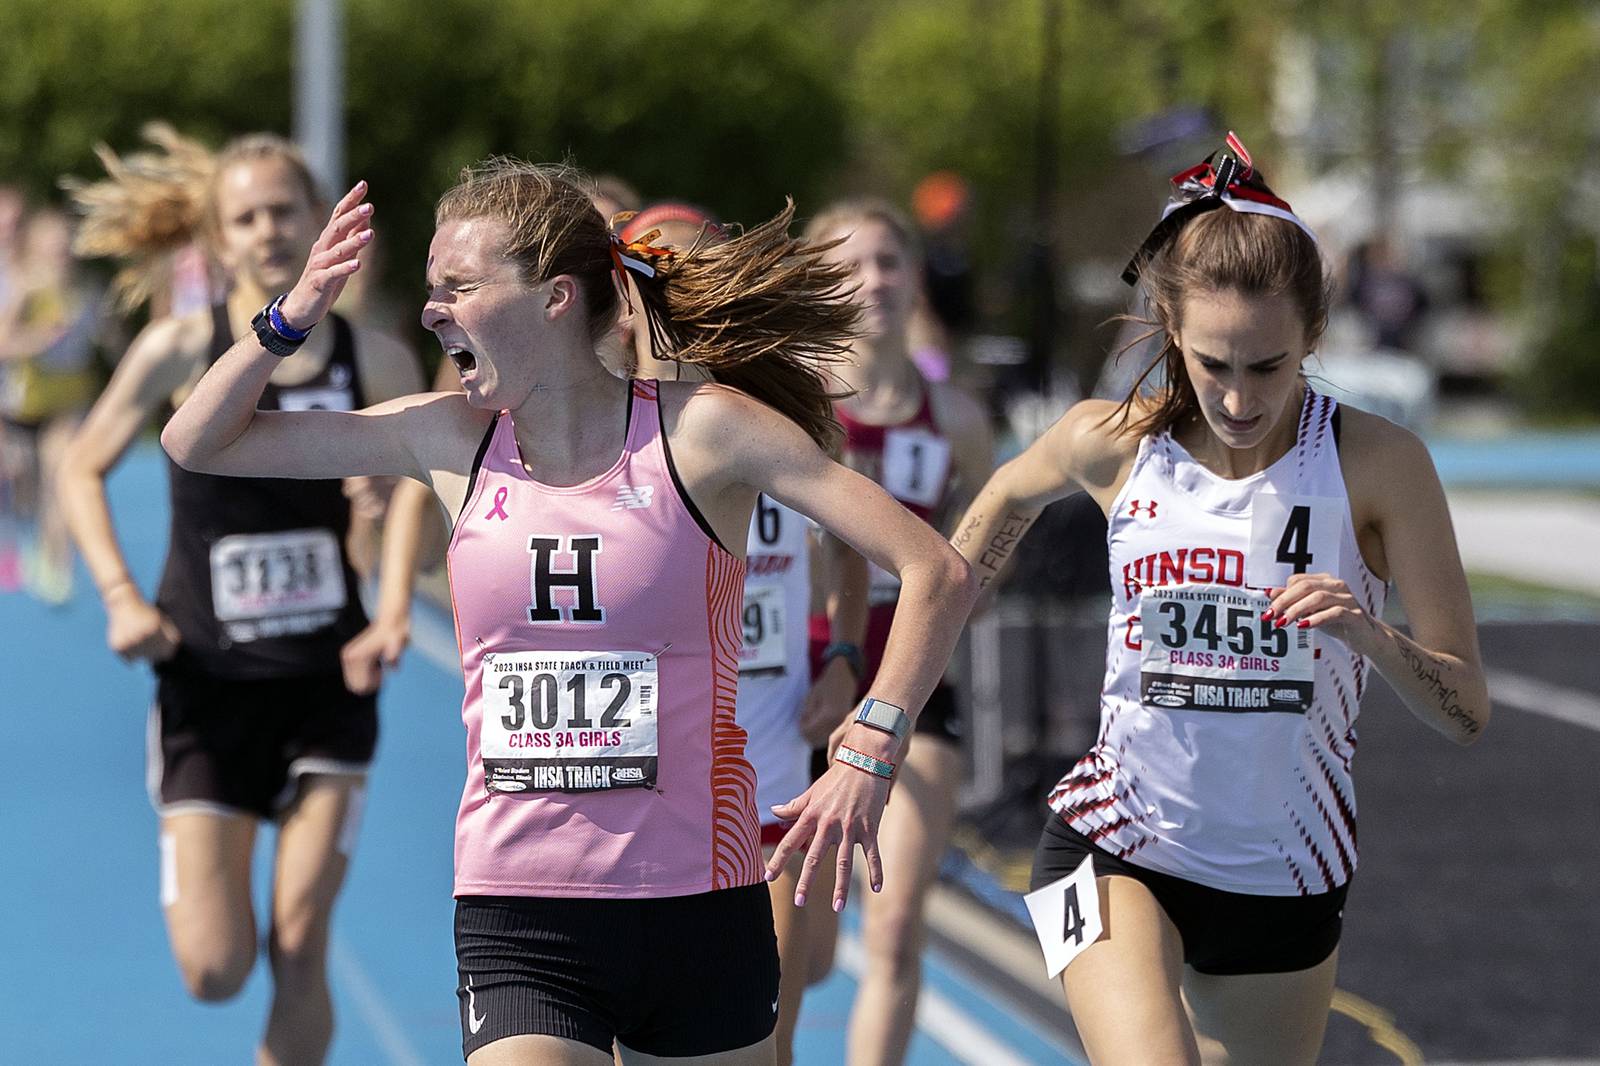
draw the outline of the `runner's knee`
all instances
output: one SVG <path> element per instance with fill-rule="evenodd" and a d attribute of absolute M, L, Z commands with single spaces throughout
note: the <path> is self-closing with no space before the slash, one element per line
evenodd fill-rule
<path fill-rule="evenodd" d="M 241 990 L 249 975 L 254 963 L 254 948 L 221 944 L 177 952 L 177 960 L 185 985 L 190 995 L 199 1002 L 217 1003 L 231 999 Z"/>

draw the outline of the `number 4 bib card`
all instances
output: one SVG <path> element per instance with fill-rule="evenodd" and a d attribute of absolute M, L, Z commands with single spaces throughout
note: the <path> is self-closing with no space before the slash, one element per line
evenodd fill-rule
<path fill-rule="evenodd" d="M 1255 588 L 1282 588 L 1295 573 L 1337 573 L 1340 562 L 1340 547 L 1345 505 L 1343 501 L 1335 498 L 1263 493 L 1256 494 L 1252 502 L 1251 542 L 1247 556 L 1246 583 Z"/>
<path fill-rule="evenodd" d="M 1079 953 L 1099 939 L 1103 930 L 1092 856 L 1087 856 L 1073 873 L 1026 895 L 1024 899 L 1044 953 L 1049 977 L 1056 978 Z"/>

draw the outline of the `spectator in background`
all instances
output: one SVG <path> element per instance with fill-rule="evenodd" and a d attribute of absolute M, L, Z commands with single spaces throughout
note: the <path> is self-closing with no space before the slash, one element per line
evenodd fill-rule
<path fill-rule="evenodd" d="M 1381 236 L 1358 246 L 1352 254 L 1349 269 L 1350 301 L 1367 322 L 1377 346 L 1411 352 L 1417 351 L 1417 332 L 1428 305 L 1427 294 L 1419 280 L 1405 268 L 1397 248 L 1389 238 Z"/>
<path fill-rule="evenodd" d="M 913 190 L 912 204 L 923 246 L 923 265 L 920 288 L 908 328 L 912 359 L 929 381 L 949 380 L 951 355 L 960 340 L 972 331 L 975 315 L 972 268 L 969 247 L 970 194 L 965 180 L 952 171 L 940 171 L 925 176 Z"/>
<path fill-rule="evenodd" d="M 94 351 L 107 320 L 104 293 L 79 267 L 71 252 L 72 226 L 68 216 L 56 209 L 36 211 L 22 226 L 21 254 L 12 270 L 9 296 L 0 307 L 0 417 L 4 423 L 6 463 L 20 513 L 37 519 L 37 544 L 22 553 L 23 577 L 30 590 L 46 603 L 62 605 L 71 597 L 72 548 L 54 487 L 55 473 L 68 441 L 94 398 L 99 384 Z"/>
<path fill-rule="evenodd" d="M 14 591 L 21 586 L 20 547 L 12 481 L 8 472 L 14 460 L 13 447 L 8 445 L 4 434 L 0 432 L 0 591 Z M 20 191 L 10 185 L 0 185 L 0 309 L 7 307 L 15 280 L 16 261 L 20 253 L 17 239 L 25 209 L 25 201 Z"/>

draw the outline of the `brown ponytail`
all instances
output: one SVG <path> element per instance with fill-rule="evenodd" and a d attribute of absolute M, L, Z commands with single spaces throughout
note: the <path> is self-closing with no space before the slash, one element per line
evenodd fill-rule
<path fill-rule="evenodd" d="M 652 349 L 676 361 L 704 368 L 713 380 L 734 387 L 778 410 L 800 426 L 824 449 L 832 449 L 841 433 L 831 406 L 842 394 L 826 367 L 844 358 L 860 313 L 848 299 L 849 272 L 823 259 L 824 248 L 788 236 L 795 207 L 791 200 L 777 216 L 754 228 L 715 241 L 704 235 L 687 251 L 658 260 L 655 278 L 631 274 L 640 294 Z"/>
<path fill-rule="evenodd" d="M 848 273 L 822 259 L 826 249 L 789 237 L 792 202 L 778 216 L 754 228 L 711 241 L 704 233 L 690 249 L 649 257 L 654 277 L 630 270 L 629 275 L 638 290 L 653 350 L 661 357 L 704 368 L 712 378 L 769 405 L 804 429 L 821 447 L 830 448 L 842 431 L 832 413 L 833 385 L 826 365 L 842 358 L 854 333 L 858 312 L 847 298 Z M 435 222 L 484 217 L 506 222 L 510 230 L 506 251 L 530 285 L 563 273 L 576 277 L 582 288 L 591 338 L 596 341 L 615 325 L 619 304 L 610 230 L 588 198 L 588 179 L 575 168 L 498 158 L 462 170 L 458 183 L 439 200 Z"/>

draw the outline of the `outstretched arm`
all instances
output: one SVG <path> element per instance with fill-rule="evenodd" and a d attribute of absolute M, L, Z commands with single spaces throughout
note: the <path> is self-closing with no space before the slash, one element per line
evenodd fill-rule
<path fill-rule="evenodd" d="M 133 343 L 66 451 L 57 480 L 64 517 L 97 587 L 108 616 L 107 643 L 123 659 L 165 660 L 175 651 L 179 638 L 175 625 L 146 600 L 133 580 L 117 540 L 105 489 L 105 479 L 157 410 L 188 378 L 194 365 L 184 352 L 190 342 L 183 321 L 167 319 L 149 325 Z"/>
<path fill-rule="evenodd" d="M 1024 452 L 1001 466 L 987 481 L 957 525 L 951 542 L 971 565 L 981 588 L 993 584 L 1008 564 L 1023 536 L 1049 504 L 1083 487 L 1092 491 L 1113 487 L 1124 457 L 1116 437 L 1103 427 L 1108 404 L 1088 400 L 1073 407 Z"/>
<path fill-rule="evenodd" d="M 899 575 L 903 587 L 884 656 L 871 690 L 872 697 L 903 709 L 913 721 L 944 671 L 977 592 L 968 568 L 937 532 L 910 513 L 872 481 L 831 461 L 797 425 L 756 401 L 717 386 L 701 386 L 703 436 L 695 443 L 704 453 L 725 456 L 723 473 L 727 482 L 766 494 L 810 517 L 869 560 Z M 817 867 L 837 847 L 834 909 L 842 909 L 847 895 L 854 847 L 863 847 L 873 890 L 881 888 L 883 873 L 875 835 L 890 788 L 889 779 L 837 762 L 799 798 L 776 809 L 780 817 L 796 821 L 768 864 L 769 876 L 777 876 L 795 851 L 807 851 L 795 896 L 801 906 Z M 843 744 L 880 763 L 896 763 L 904 743 L 890 733 L 857 722 L 847 729 Z"/>

